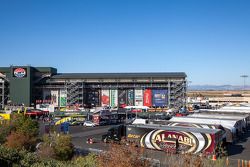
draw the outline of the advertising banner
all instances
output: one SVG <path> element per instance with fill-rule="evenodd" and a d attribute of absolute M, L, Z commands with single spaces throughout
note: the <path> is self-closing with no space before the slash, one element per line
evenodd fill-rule
<path fill-rule="evenodd" d="M 58 106 L 58 102 L 59 96 L 58 90 L 51 90 L 51 104 L 53 104 L 56 108 Z"/>
<path fill-rule="evenodd" d="M 127 105 L 130 106 L 134 106 L 134 90 L 133 89 L 129 89 L 128 91 L 127 89 Z"/>
<path fill-rule="evenodd" d="M 118 92 L 118 103 L 119 107 L 125 107 L 127 104 L 127 97 L 126 90 L 124 89 L 119 89 Z"/>
<path fill-rule="evenodd" d="M 180 131 L 168 130 L 153 130 L 149 128 L 139 128 L 127 126 L 127 139 L 131 141 L 139 141 L 140 145 L 143 147 L 152 149 L 161 150 L 167 152 L 175 152 L 192 153 L 213 152 L 214 148 L 214 143 L 216 143 L 215 141 L 214 134 L 205 133 Z"/>
<path fill-rule="evenodd" d="M 143 90 L 141 89 L 135 89 L 135 95 L 134 93 L 135 97 L 135 106 L 143 106 Z"/>
<path fill-rule="evenodd" d="M 43 92 L 43 101 L 46 100 L 51 100 L 51 91 L 47 89 L 44 89 Z"/>
<path fill-rule="evenodd" d="M 109 101 L 110 103 L 110 91 L 107 89 L 103 89 L 102 91 L 101 100 L 102 106 L 109 106 L 110 105 Z"/>
<path fill-rule="evenodd" d="M 67 104 L 67 94 L 66 90 L 60 90 L 60 107 L 65 107 Z"/>
<path fill-rule="evenodd" d="M 167 90 L 152 90 L 153 96 L 153 106 L 158 107 L 162 107 L 167 106 Z"/>
<path fill-rule="evenodd" d="M 93 107 L 99 106 L 100 104 L 100 90 L 98 89 L 90 89 L 89 91 L 88 89 L 87 96 L 87 102 Z"/>
<path fill-rule="evenodd" d="M 110 91 L 110 106 L 113 107 L 117 107 L 118 105 L 118 90 L 112 89 Z"/>
<path fill-rule="evenodd" d="M 152 106 L 152 90 L 150 89 L 146 89 L 144 92 L 143 100 L 143 104 L 144 106 L 148 106 L 148 107 Z"/>

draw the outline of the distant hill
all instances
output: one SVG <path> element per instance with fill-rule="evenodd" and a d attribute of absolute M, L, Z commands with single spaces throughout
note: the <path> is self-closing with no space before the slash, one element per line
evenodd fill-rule
<path fill-rule="evenodd" d="M 243 90 L 243 86 L 241 85 L 242 86 L 236 85 L 190 85 L 188 89 L 189 90 Z M 250 90 L 250 85 L 248 85 L 246 86 L 245 87 L 246 90 Z"/>

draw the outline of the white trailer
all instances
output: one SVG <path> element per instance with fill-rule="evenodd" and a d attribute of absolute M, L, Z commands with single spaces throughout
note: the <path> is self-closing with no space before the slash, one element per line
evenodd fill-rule
<path fill-rule="evenodd" d="M 230 135 L 232 136 L 232 140 L 235 140 L 237 137 L 237 132 L 238 132 L 240 128 L 237 122 L 239 121 L 231 120 L 224 120 L 216 119 L 210 118 L 212 119 L 202 118 L 185 117 L 173 117 L 168 121 L 181 122 L 179 123 L 184 122 L 192 123 L 203 124 L 209 124 L 220 125 L 227 129 L 229 129 L 231 133 Z"/>
<path fill-rule="evenodd" d="M 216 110 L 210 109 L 200 109 L 199 112 L 207 112 L 222 113 L 228 113 L 243 114 L 250 114 L 250 110 L 238 109 L 226 109 L 223 108 L 219 109 L 214 109 Z"/>
<path fill-rule="evenodd" d="M 247 126 L 249 125 L 250 121 L 250 116 L 248 115 L 243 115 L 245 114 L 239 115 L 226 114 L 212 113 L 196 113 L 188 115 L 188 117 L 201 118 L 213 118 L 220 119 L 231 120 L 235 120 L 239 121 L 239 124 L 240 122 L 242 129 L 243 127 L 243 131 L 247 130 Z"/>

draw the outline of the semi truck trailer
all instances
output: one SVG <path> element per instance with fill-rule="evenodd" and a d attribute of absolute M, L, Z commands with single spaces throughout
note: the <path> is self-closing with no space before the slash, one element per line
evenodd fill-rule
<path fill-rule="evenodd" d="M 149 124 L 151 125 L 121 125 L 111 128 L 106 135 L 103 135 L 103 141 L 107 142 L 111 140 L 114 141 L 121 141 L 123 137 L 127 143 L 134 143 L 135 145 L 150 149 L 153 149 L 167 152 L 176 153 L 183 153 L 204 154 L 208 155 L 209 154 L 215 154 L 217 149 L 225 140 L 225 131 L 218 129 L 208 129 L 189 127 L 177 127 L 165 125 Z"/>

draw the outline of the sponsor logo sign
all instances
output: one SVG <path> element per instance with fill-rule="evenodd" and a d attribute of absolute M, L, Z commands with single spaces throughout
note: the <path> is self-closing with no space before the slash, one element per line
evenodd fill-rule
<path fill-rule="evenodd" d="M 134 90 L 133 89 L 129 89 L 127 93 L 128 95 L 127 94 L 128 97 L 128 101 L 127 99 L 128 106 L 133 106 L 134 104 Z"/>
<path fill-rule="evenodd" d="M 102 106 L 109 106 L 110 102 L 110 93 L 108 89 L 103 89 L 105 90 L 102 90 L 101 100 L 102 104 Z"/>
<path fill-rule="evenodd" d="M 144 92 L 144 106 L 152 106 L 152 93 L 150 89 L 146 89 Z"/>
<path fill-rule="evenodd" d="M 22 78 L 23 78 L 27 76 L 27 69 L 25 68 L 14 68 L 13 71 L 13 77 Z"/>
<path fill-rule="evenodd" d="M 123 107 L 127 105 L 127 99 L 126 94 L 126 90 L 123 90 L 119 89 L 118 92 L 118 101 L 119 107 Z"/>
<path fill-rule="evenodd" d="M 163 107 L 167 105 L 167 90 L 154 90 L 152 91 L 153 95 L 153 105 L 159 107 Z"/>
<path fill-rule="evenodd" d="M 167 152 L 171 152 L 174 150 L 178 150 L 179 152 L 186 153 L 199 153 L 204 151 L 208 151 L 208 148 L 210 148 L 212 144 L 212 139 L 210 135 L 211 134 L 194 133 L 190 132 L 178 131 L 171 131 L 158 130 L 154 131 L 151 131 L 147 133 L 142 137 L 140 142 L 143 148 L 144 147 L 149 148 L 166 151 Z"/>
<path fill-rule="evenodd" d="M 135 94 L 134 92 L 135 100 L 135 106 L 143 106 L 143 90 L 139 89 L 135 89 Z"/>
<path fill-rule="evenodd" d="M 114 89 L 110 90 L 110 106 L 112 107 L 116 107 L 118 104 L 118 90 L 112 90 Z"/>

